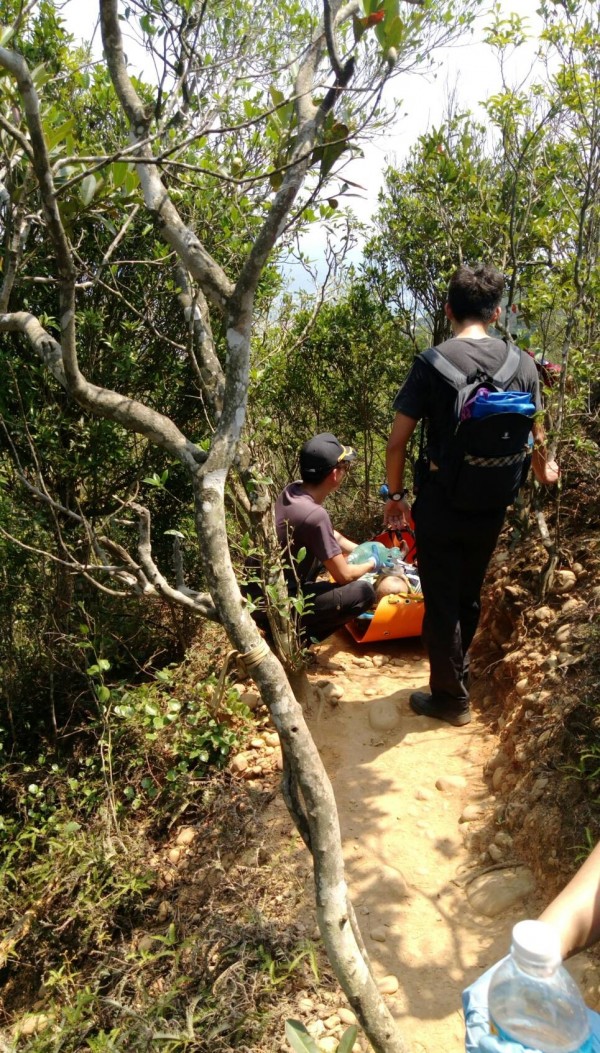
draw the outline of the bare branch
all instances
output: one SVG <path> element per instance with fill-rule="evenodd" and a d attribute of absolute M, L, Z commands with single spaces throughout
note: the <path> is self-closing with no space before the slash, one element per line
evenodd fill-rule
<path fill-rule="evenodd" d="M 178 263 L 175 268 L 178 290 L 177 296 L 183 309 L 188 328 L 193 350 L 198 352 L 200 360 L 198 372 L 201 388 L 211 406 L 215 419 L 219 419 L 223 406 L 225 380 L 221 365 L 215 351 L 208 305 L 201 289 L 197 289 L 194 297 L 191 292 L 188 276 L 184 267 Z"/>
<path fill-rule="evenodd" d="M 129 502 L 126 506 L 132 508 L 137 514 L 139 518 L 139 538 L 138 549 L 141 565 L 147 578 L 157 591 L 167 599 L 196 613 L 215 621 L 219 620 L 216 609 L 209 594 L 198 593 L 183 586 L 177 589 L 172 588 L 158 569 L 152 557 L 151 538 L 151 521 L 148 509 L 134 502 Z"/>
<path fill-rule="evenodd" d="M 113 420 L 128 430 L 144 436 L 179 459 L 193 471 L 197 470 L 197 465 L 206 459 L 206 454 L 182 434 L 173 421 L 142 403 L 113 391 L 91 384 L 80 375 L 80 382 L 73 386 L 66 376 L 61 345 L 43 328 L 36 317 L 26 312 L 16 312 L 9 314 L 0 315 L 0 332 L 17 332 L 24 335 L 58 382 L 77 402 L 96 415 Z"/>

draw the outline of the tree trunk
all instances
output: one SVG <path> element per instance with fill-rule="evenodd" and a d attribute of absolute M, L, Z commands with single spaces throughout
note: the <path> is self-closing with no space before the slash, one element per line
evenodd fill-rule
<path fill-rule="evenodd" d="M 374 1049 L 379 1053 L 405 1053 L 406 1049 L 374 979 L 365 951 L 355 932 L 355 917 L 348 898 L 337 809 L 331 784 L 304 718 L 301 706 L 294 695 L 282 665 L 272 652 L 267 651 L 252 671 L 253 678 L 268 709 L 280 737 L 284 759 L 284 796 L 293 819 L 312 854 L 316 894 L 317 920 L 327 953 L 338 980 Z M 229 556 L 224 511 L 224 471 L 198 471 L 195 476 L 196 522 L 207 583 L 222 622 L 232 643 L 243 656 L 265 644 L 244 606 Z"/>

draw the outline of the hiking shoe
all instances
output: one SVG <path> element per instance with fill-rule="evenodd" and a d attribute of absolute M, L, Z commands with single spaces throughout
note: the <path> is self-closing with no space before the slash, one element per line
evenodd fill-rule
<path fill-rule="evenodd" d="M 471 719 L 471 711 L 468 705 L 464 708 L 450 704 L 442 704 L 434 702 L 431 694 L 418 691 L 412 693 L 409 698 L 410 707 L 417 715 L 429 717 L 447 722 L 456 727 L 460 727 L 469 723 Z"/>

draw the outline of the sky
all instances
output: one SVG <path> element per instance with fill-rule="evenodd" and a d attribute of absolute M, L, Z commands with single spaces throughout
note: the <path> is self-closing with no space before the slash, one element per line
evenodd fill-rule
<path fill-rule="evenodd" d="M 436 51 L 434 70 L 426 75 L 404 74 L 394 80 L 390 86 L 399 116 L 378 141 L 368 144 L 364 158 L 353 159 L 344 169 L 344 175 L 365 189 L 348 201 L 360 220 L 368 220 L 377 207 L 377 197 L 382 185 L 385 168 L 389 163 L 400 164 L 419 136 L 442 120 L 449 92 L 455 90 L 459 107 L 470 110 L 481 119 L 485 116 L 480 104 L 500 88 L 500 73 L 488 47 L 484 43 L 485 27 L 491 22 L 489 14 L 478 17 L 473 33 L 462 42 Z M 534 60 L 535 40 L 540 23 L 536 10 L 540 0 L 500 0 L 501 15 L 506 18 L 513 12 L 525 18 L 534 39 L 516 50 L 507 66 L 508 78 L 518 82 L 528 73 Z M 94 35 L 94 49 L 97 55 L 101 54 L 100 31 L 96 28 L 96 3 L 67 0 L 63 9 L 63 15 L 70 31 L 76 36 L 87 41 Z M 316 224 L 302 239 L 301 248 L 316 264 L 317 275 L 322 274 L 325 234 Z M 143 69 L 144 52 L 130 42 L 128 56 L 136 72 Z M 306 277 L 299 266 L 292 263 L 290 267 L 291 287 L 307 287 Z M 360 241 L 352 254 L 355 262 L 360 258 Z"/>

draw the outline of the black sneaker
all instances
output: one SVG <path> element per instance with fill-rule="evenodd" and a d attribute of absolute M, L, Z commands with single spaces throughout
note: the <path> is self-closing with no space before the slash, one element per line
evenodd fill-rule
<path fill-rule="evenodd" d="M 410 707 L 417 715 L 429 717 L 447 722 L 456 727 L 460 727 L 469 723 L 471 719 L 471 713 L 469 705 L 463 708 L 449 704 L 442 704 L 434 702 L 431 694 L 418 691 L 412 693 L 409 698 Z"/>

